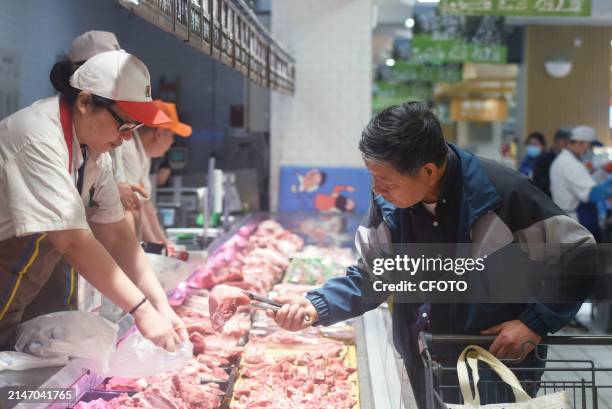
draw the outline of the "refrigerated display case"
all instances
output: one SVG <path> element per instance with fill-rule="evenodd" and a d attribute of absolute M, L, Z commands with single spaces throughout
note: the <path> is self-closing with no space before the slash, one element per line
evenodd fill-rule
<path fill-rule="evenodd" d="M 160 261 L 156 262 L 156 269 L 169 294 L 171 305 L 179 305 L 191 294 L 198 294 L 202 291 L 189 284 L 197 273 L 214 264 L 216 259 L 229 256 L 228 248 L 236 245 L 238 237 L 250 237 L 262 221 L 272 219 L 291 232 L 299 235 L 307 246 L 342 246 L 352 248 L 353 234 L 359 224 L 359 217 L 354 215 L 271 214 L 259 213 L 244 217 L 226 233 L 213 242 L 207 250 L 208 256 L 201 252 L 195 252 L 189 263 L 170 264 Z M 411 408 L 409 384 L 403 367 L 392 346 L 390 334 L 390 316 L 385 305 L 378 309 L 352 320 L 354 331 L 353 361 L 357 368 L 358 400 L 360 409 L 377 409 L 390 407 Z M 19 385 L 40 388 L 58 387 L 73 388 L 81 399 L 110 399 L 120 394 L 99 390 L 104 381 L 102 377 L 86 368 L 77 368 L 69 365 L 65 367 L 14 373 L 0 372 L 1 385 Z M 231 371 L 231 378 L 224 387 L 229 393 L 225 396 L 222 407 L 229 407 L 234 383 L 239 376 L 237 364 Z M 118 321 L 121 335 L 127 333 L 134 324 L 130 316 L 123 316 Z M 28 409 L 44 408 L 63 409 L 69 407 L 64 403 L 28 405 Z M 4 407 L 13 407 L 15 403 L 3 402 Z M 325 238 L 320 232 L 330 232 Z"/>

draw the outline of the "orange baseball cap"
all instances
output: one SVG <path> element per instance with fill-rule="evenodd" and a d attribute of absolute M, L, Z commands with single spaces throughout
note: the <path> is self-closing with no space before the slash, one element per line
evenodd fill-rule
<path fill-rule="evenodd" d="M 154 103 L 159 109 L 161 111 L 166 114 L 166 116 L 170 118 L 170 123 L 161 124 L 154 127 L 170 130 L 177 135 L 183 137 L 189 137 L 192 133 L 192 128 L 188 125 L 179 121 L 179 118 L 177 112 L 175 103 L 166 102 L 159 100 L 155 100 Z"/>

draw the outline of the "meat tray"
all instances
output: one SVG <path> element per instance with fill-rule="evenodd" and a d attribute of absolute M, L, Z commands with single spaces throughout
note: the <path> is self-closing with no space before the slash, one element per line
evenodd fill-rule
<path fill-rule="evenodd" d="M 346 365 L 353 368 L 357 368 L 357 358 L 356 345 L 349 343 L 345 343 L 344 361 Z M 361 409 L 361 400 L 358 375 L 356 372 L 350 376 L 351 390 L 351 394 L 356 401 L 356 405 L 351 408 L 353 409 Z M 285 355 L 292 355 L 300 352 L 300 349 L 295 347 L 285 347 L 273 346 L 275 347 L 268 348 L 265 353 L 272 356 Z M 230 395 L 226 395 L 222 409 L 229 409 L 233 401 L 234 398 L 231 393 Z M 236 378 L 233 383 L 232 388 L 237 385 L 241 385 L 240 369 L 234 374 Z M 303 350 L 301 352 L 313 352 L 308 350 Z M 225 400 L 229 400 L 226 407 L 225 405 Z"/>
<path fill-rule="evenodd" d="M 106 390 L 105 387 L 110 378 L 106 378 L 97 388 L 85 393 L 71 406 L 67 407 L 67 409 L 72 409 L 80 402 L 90 402 L 101 398 L 106 401 L 109 401 L 123 394 L 130 396 L 136 395 L 137 391 Z M 224 396 L 221 405 L 218 409 L 228 409 L 231 401 L 232 391 L 237 378 L 237 369 L 236 366 L 224 367 L 223 368 L 229 376 L 228 382 L 216 382 L 209 380 L 203 379 L 201 384 L 216 383 L 223 392 L 224 390 Z"/>

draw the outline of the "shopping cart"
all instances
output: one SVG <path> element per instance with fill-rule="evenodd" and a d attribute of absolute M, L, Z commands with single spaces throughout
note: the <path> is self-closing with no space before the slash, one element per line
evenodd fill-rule
<path fill-rule="evenodd" d="M 539 389 L 538 396 L 563 390 L 567 392 L 571 407 L 575 409 L 597 409 L 601 406 L 609 408 L 612 403 L 612 368 L 597 367 L 593 359 L 551 359 L 542 357 L 536 348 L 534 359 L 545 367 L 515 365 L 511 369 L 517 373 L 523 374 L 519 378 L 533 378 L 525 374 L 543 373 L 541 379 L 521 381 L 524 390 L 532 395 Z M 456 355 L 453 364 L 441 364 L 436 357 L 436 349 L 449 350 L 455 348 L 460 352 L 466 345 L 477 345 L 487 348 L 493 341 L 496 336 L 482 336 L 434 335 L 427 333 L 420 333 L 419 346 L 425 374 L 425 401 L 427 409 L 448 409 L 444 402 L 456 401 L 462 404 L 459 384 L 452 374 L 456 374 Z M 542 340 L 541 345 L 552 346 L 560 349 L 569 345 L 589 347 L 612 345 L 612 336 L 549 336 Z M 498 387 L 504 382 L 481 380 L 479 389 L 484 401 L 504 403 L 514 402 L 511 390 Z M 503 360 L 506 364 L 514 362 L 511 360 Z M 491 369 L 482 367 L 481 372 Z M 447 383 L 449 378 L 454 380 Z M 605 406 L 600 404 L 606 402 Z"/>

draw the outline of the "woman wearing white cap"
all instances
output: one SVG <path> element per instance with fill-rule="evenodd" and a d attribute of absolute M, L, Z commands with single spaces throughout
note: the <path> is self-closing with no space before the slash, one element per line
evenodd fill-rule
<path fill-rule="evenodd" d="M 71 62 L 79 65 L 83 63 L 93 56 L 103 52 L 121 49 L 117 37 L 111 32 L 91 30 L 84 33 L 76 37 L 72 42 L 68 56 Z M 119 188 L 120 197 L 125 210 L 134 210 L 140 206 L 140 197 L 146 196 L 145 190 L 138 185 L 131 185 L 127 183 L 122 157 L 122 149 L 115 149 L 110 152 L 113 162 L 113 172 Z"/>
<path fill-rule="evenodd" d="M 0 345 L 6 347 L 25 308 L 37 293 L 62 255 L 93 285 L 118 306 L 132 315 L 137 326 L 145 337 L 170 350 L 187 335 L 184 325 L 168 304 L 166 296 L 136 239 L 124 219 L 108 151 L 130 137 L 133 131 L 143 124 L 153 125 L 168 122 L 169 118 L 152 103 L 149 72 L 141 61 L 123 51 L 111 51 L 95 55 L 78 68 L 68 61 L 57 63 L 51 73 L 51 82 L 61 96 L 41 100 L 1 121 L 0 126 Z"/>

